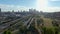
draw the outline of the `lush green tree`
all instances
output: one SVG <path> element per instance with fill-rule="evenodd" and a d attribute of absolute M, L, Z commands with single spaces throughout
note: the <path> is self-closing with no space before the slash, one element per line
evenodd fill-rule
<path fill-rule="evenodd" d="M 19 34 L 23 34 L 26 33 L 27 30 L 26 27 L 22 27 L 24 26 L 20 27 L 19 32 Z"/>
<path fill-rule="evenodd" d="M 54 34 L 55 32 L 56 31 L 52 28 L 43 27 L 42 30 L 42 34 Z"/>
<path fill-rule="evenodd" d="M 11 34 L 11 31 L 7 30 L 8 31 L 4 31 L 3 34 Z"/>
<path fill-rule="evenodd" d="M 55 34 L 59 34 L 59 28 L 57 27 L 55 27 Z"/>
<path fill-rule="evenodd" d="M 46 27 L 42 27 L 42 34 L 46 34 Z"/>

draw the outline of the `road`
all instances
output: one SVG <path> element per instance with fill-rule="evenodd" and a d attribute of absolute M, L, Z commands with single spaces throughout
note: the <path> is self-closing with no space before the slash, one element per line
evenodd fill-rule
<path fill-rule="evenodd" d="M 42 34 L 40 29 L 39 29 L 37 25 L 38 25 L 37 22 L 37 18 L 35 18 L 35 26 L 39 34 Z"/>
<path fill-rule="evenodd" d="M 22 18 L 17 19 L 8 23 L 7 23 L 0 25 L 0 34 L 11 27 L 13 25 L 20 21 L 22 19 L 26 17 L 22 17 Z"/>
<path fill-rule="evenodd" d="M 27 26 L 28 22 L 29 24 L 32 18 L 31 16 L 27 21 L 24 22 L 24 25 L 21 26 Z M 13 31 L 11 32 L 13 33 L 17 33 L 15 32 L 19 31 L 19 28 L 18 28 Z"/>
<path fill-rule="evenodd" d="M 23 17 L 10 22 L 2 24 L 1 26 L 0 24 L 0 34 L 2 34 L 2 33 L 10 28 L 11 28 L 13 34 L 14 33 L 19 31 L 20 23 L 20 21 L 23 21 L 24 25 L 21 26 L 26 26 L 26 27 L 28 30 L 32 23 L 36 23 L 35 24 L 35 26 L 34 27 L 38 30 L 36 31 L 40 33 L 38 34 L 41 34 L 41 30 L 38 28 L 37 23 L 37 18 L 33 17 L 25 18 L 28 16 L 24 17 Z M 26 18 L 28 20 L 23 19 Z M 34 21 L 35 22 L 33 22 L 33 21 Z"/>

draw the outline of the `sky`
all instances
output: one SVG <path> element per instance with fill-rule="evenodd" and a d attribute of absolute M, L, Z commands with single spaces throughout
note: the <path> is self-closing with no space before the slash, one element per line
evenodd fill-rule
<path fill-rule="evenodd" d="M 30 8 L 34 8 L 40 11 L 41 10 L 45 12 L 55 12 L 60 11 L 60 0 L 0 0 L 0 7 L 2 10 L 3 11 L 7 11 L 16 10 L 14 11 L 23 10 L 28 10 Z"/>

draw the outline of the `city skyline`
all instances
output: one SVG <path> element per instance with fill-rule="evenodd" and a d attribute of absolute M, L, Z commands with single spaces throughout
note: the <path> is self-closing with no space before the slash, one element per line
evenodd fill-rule
<path fill-rule="evenodd" d="M 15 11 L 20 10 L 27 10 L 31 8 L 38 9 L 36 10 L 41 10 L 45 12 L 49 12 L 60 11 L 60 0 L 0 0 L 0 9 L 1 7 L 2 11 L 6 11 L 15 10 Z"/>

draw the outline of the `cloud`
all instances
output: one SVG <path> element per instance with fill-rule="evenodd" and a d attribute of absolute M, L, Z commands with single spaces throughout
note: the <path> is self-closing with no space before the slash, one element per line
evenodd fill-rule
<path fill-rule="evenodd" d="M 48 7 L 41 9 L 45 12 L 56 12 L 60 11 L 60 7 Z"/>
<path fill-rule="evenodd" d="M 23 10 L 27 10 L 29 8 L 27 7 L 16 5 L 12 5 L 0 4 L 0 9 L 1 7 L 2 11 L 9 11 L 16 10 L 14 11 Z"/>
<path fill-rule="evenodd" d="M 37 0 L 37 10 L 42 10 L 44 12 L 55 12 L 60 11 L 60 7 L 57 6 L 56 8 L 56 6 L 54 7 L 48 5 L 49 2 L 52 1 L 60 1 L 60 0 Z"/>
<path fill-rule="evenodd" d="M 49 0 L 52 1 L 60 1 L 60 0 Z"/>
<path fill-rule="evenodd" d="M 14 11 L 23 10 L 27 10 L 32 7 L 28 7 L 16 5 L 12 5 L 0 4 L 0 9 L 1 7 L 2 11 L 9 11 L 16 10 Z M 38 8 L 35 9 L 40 10 L 40 6 L 44 12 L 55 12 L 60 11 L 60 7 L 49 7 L 44 5 L 42 8 L 39 4 Z"/>
<path fill-rule="evenodd" d="M 37 0 L 37 5 L 36 3 L 38 10 L 41 9 L 45 8 L 47 5 L 48 1 L 46 0 Z"/>

